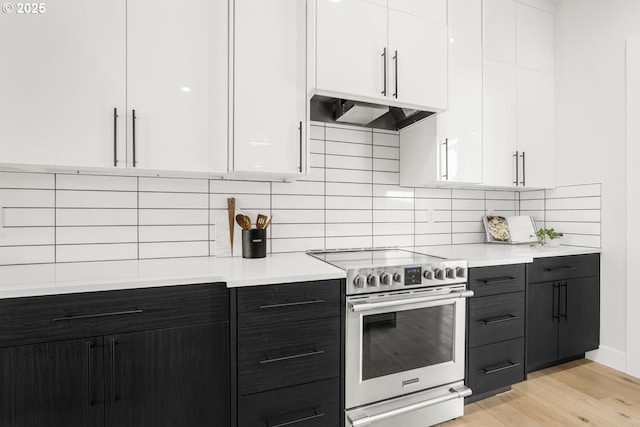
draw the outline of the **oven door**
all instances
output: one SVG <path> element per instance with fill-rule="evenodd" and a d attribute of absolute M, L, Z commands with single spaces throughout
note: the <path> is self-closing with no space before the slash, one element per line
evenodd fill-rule
<path fill-rule="evenodd" d="M 351 297 L 347 298 L 346 331 L 346 408 L 351 408 L 455 382 L 464 379 L 465 305 L 465 299 L 474 293 L 463 289 L 454 291 L 440 290 L 436 292 L 426 291 L 400 292 L 362 297 Z"/>

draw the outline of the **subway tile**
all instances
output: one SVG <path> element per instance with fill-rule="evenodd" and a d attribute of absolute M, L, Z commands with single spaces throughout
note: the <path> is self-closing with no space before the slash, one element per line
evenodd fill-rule
<path fill-rule="evenodd" d="M 451 225 L 453 233 L 480 233 L 484 232 L 484 224 L 480 221 L 476 221 L 472 222 L 453 222 Z"/>
<path fill-rule="evenodd" d="M 327 141 L 338 141 L 355 143 L 370 144 L 372 140 L 372 134 L 371 130 L 360 130 L 339 128 L 330 126 L 325 127 L 325 137 Z"/>
<path fill-rule="evenodd" d="M 139 191 L 144 192 L 169 192 L 192 193 L 209 193 L 209 181 L 205 179 L 188 179 L 166 178 L 157 177 L 153 178 L 149 177 L 141 177 L 139 180 Z"/>
<path fill-rule="evenodd" d="M 113 243 L 136 243 L 138 238 L 137 234 L 139 229 L 135 226 L 112 226 L 110 227 L 58 227 L 56 231 L 56 244 L 60 245 L 71 244 L 90 244 Z"/>
<path fill-rule="evenodd" d="M 400 147 L 400 138 L 398 133 L 389 133 L 373 132 L 373 144 L 378 145 L 394 147 Z"/>
<path fill-rule="evenodd" d="M 450 200 L 452 197 L 452 189 L 422 188 L 415 188 L 416 198 L 439 199 L 446 199 Z"/>
<path fill-rule="evenodd" d="M 372 178 L 372 172 L 370 171 L 353 170 L 331 169 L 326 169 L 326 182 L 351 183 L 356 183 L 371 184 Z"/>
<path fill-rule="evenodd" d="M 415 198 L 415 208 L 422 210 L 452 210 L 452 203 L 451 199 L 433 199 Z"/>
<path fill-rule="evenodd" d="M 266 210 L 270 209 L 271 203 L 271 197 L 267 194 L 240 194 L 235 196 L 227 194 L 211 194 L 209 197 L 210 209 L 222 209 L 226 210 L 228 207 L 228 198 L 233 197 L 235 198 L 235 204 L 236 210 L 240 210 L 259 209 Z M 203 208 L 207 208 L 206 204 Z"/>
<path fill-rule="evenodd" d="M 163 225 L 205 225 L 209 223 L 209 212 L 205 209 L 196 210 L 184 209 L 139 209 L 139 216 L 140 226 Z"/>
<path fill-rule="evenodd" d="M 600 222 L 600 217 L 601 213 L 600 210 L 556 210 L 552 211 L 546 211 L 546 221 L 551 222 L 561 221 L 580 222 Z"/>
<path fill-rule="evenodd" d="M 484 194 L 484 190 L 470 190 L 452 189 L 452 199 L 475 199 L 484 200 L 485 196 Z"/>
<path fill-rule="evenodd" d="M 324 182 L 325 180 L 325 170 L 323 166 L 322 168 L 316 167 L 310 167 L 309 172 L 309 174 L 302 177 L 297 181 L 305 181 Z"/>
<path fill-rule="evenodd" d="M 373 188 L 371 184 L 347 183 L 326 183 L 326 196 L 350 196 L 371 197 Z"/>
<path fill-rule="evenodd" d="M 53 227 L 55 224 L 55 212 L 53 208 L 12 208 L 8 207 L 4 208 L 0 207 L 0 223 L 4 227 L 38 227 L 49 226 Z"/>
<path fill-rule="evenodd" d="M 399 147 L 393 147 L 374 145 L 373 148 L 373 157 L 380 159 L 399 160 L 400 156 L 399 151 L 400 153 Z"/>
<path fill-rule="evenodd" d="M 126 243 L 124 244 L 93 244 L 71 245 L 57 245 L 56 250 L 56 262 L 62 262 L 102 261 L 136 259 L 138 254 L 138 245 L 135 243 Z"/>
<path fill-rule="evenodd" d="M 98 209 L 76 208 L 61 208 L 56 210 L 56 222 L 57 226 L 110 226 L 137 225 L 138 221 L 138 210 L 134 209 Z"/>
<path fill-rule="evenodd" d="M 373 186 L 373 195 L 376 197 L 403 198 L 414 198 L 414 188 L 401 187 L 396 185 L 381 185 L 377 184 Z"/>
<path fill-rule="evenodd" d="M 325 142 L 322 140 L 311 139 L 310 142 L 310 152 L 313 154 L 324 154 L 325 152 Z"/>
<path fill-rule="evenodd" d="M 138 182 L 136 177 L 98 175 L 64 174 L 56 174 L 56 190 L 90 190 L 113 191 L 126 191 L 133 192 L 137 191 Z"/>
<path fill-rule="evenodd" d="M 413 248 L 415 240 L 413 234 L 409 235 L 383 235 L 373 236 L 373 247 L 392 247 L 409 248 Z"/>
<path fill-rule="evenodd" d="M 207 225 L 185 226 L 178 226 L 173 225 L 169 226 L 143 226 L 139 227 L 139 242 L 176 242 L 199 241 L 209 240 L 209 228 Z"/>
<path fill-rule="evenodd" d="M 451 214 L 452 214 L 452 221 L 456 222 L 457 221 L 470 222 L 477 221 L 481 220 L 484 215 L 484 211 L 464 211 L 460 210 L 458 211 L 454 210 Z"/>
<path fill-rule="evenodd" d="M 340 210 L 345 209 L 349 210 L 353 209 L 355 210 L 360 209 L 364 210 L 368 209 L 372 209 L 372 198 L 368 197 L 353 197 L 331 196 L 326 196 L 326 209 L 331 210 Z"/>
<path fill-rule="evenodd" d="M 414 210 L 414 198 L 405 198 L 373 197 L 373 209 L 384 210 Z"/>
<path fill-rule="evenodd" d="M 325 138 L 324 132 L 325 130 L 324 126 L 320 126 L 312 125 L 310 127 L 310 137 L 311 139 L 324 140 Z"/>
<path fill-rule="evenodd" d="M 5 189 L 54 189 L 54 174 L 29 173 L 13 172 L 0 172 L 0 188 Z"/>
<path fill-rule="evenodd" d="M 208 209 L 209 205 L 209 195 L 196 193 L 184 193 L 140 192 L 139 195 L 139 205 L 141 209 L 175 208 L 184 209 Z"/>
<path fill-rule="evenodd" d="M 344 156 L 326 155 L 326 167 L 332 169 L 362 170 L 367 171 L 372 171 L 372 159 L 370 158 L 362 157 Z"/>
<path fill-rule="evenodd" d="M 21 189 L 0 189 L 0 207 L 54 207 L 55 199 L 54 194 L 55 194 L 54 190 L 43 190 Z"/>
<path fill-rule="evenodd" d="M 414 222 L 414 210 L 373 210 L 373 222 Z"/>
<path fill-rule="evenodd" d="M 452 201 L 452 211 L 485 211 L 485 200 L 462 199 L 458 199 L 454 198 Z"/>
<path fill-rule="evenodd" d="M 201 241 L 197 242 L 181 242 L 159 243 L 139 243 L 140 259 L 159 258 L 193 257 L 209 255 L 209 245 L 208 241 Z"/>
<path fill-rule="evenodd" d="M 373 234 L 375 238 L 375 236 L 396 235 L 414 235 L 414 222 L 408 223 L 373 223 Z"/>
<path fill-rule="evenodd" d="M 502 216 L 506 218 L 518 215 L 518 211 L 512 210 L 494 210 L 492 211 L 487 211 L 486 214 L 489 214 L 489 212 L 493 215 L 500 216 Z"/>
<path fill-rule="evenodd" d="M 301 238 L 320 237 L 324 237 L 324 224 L 274 224 L 270 226 L 272 238 Z"/>
<path fill-rule="evenodd" d="M 595 197 L 579 197 L 575 198 L 549 199 L 546 202 L 546 210 L 573 210 L 596 209 L 600 209 L 601 205 L 601 200 L 599 196 Z"/>
<path fill-rule="evenodd" d="M 56 206 L 59 208 L 137 208 L 138 200 L 138 194 L 134 192 L 108 191 L 84 191 L 62 190 L 56 190 Z"/>
<path fill-rule="evenodd" d="M 323 224 L 325 221 L 325 210 L 287 209 L 273 209 L 272 214 L 273 218 L 271 223 L 276 224 L 294 224 L 298 223 L 307 224 Z"/>
<path fill-rule="evenodd" d="M 291 183 L 284 183 L 276 182 L 272 183 L 272 194 L 277 194 L 284 195 L 288 194 L 307 195 L 324 195 L 324 182 L 302 181 L 296 181 Z"/>
<path fill-rule="evenodd" d="M 330 141 L 326 141 L 326 155 L 335 155 L 348 156 L 368 158 L 372 158 L 372 145 L 358 144 L 340 142 Z"/>
<path fill-rule="evenodd" d="M 393 172 L 373 171 L 373 183 L 377 184 L 400 185 L 399 173 Z"/>
<path fill-rule="evenodd" d="M 326 249 L 339 249 L 362 248 L 368 248 L 373 246 L 373 240 L 372 236 L 358 236 L 354 237 L 328 237 L 325 239 Z"/>
<path fill-rule="evenodd" d="M 437 234 L 415 235 L 415 246 L 425 246 L 446 245 L 451 244 L 452 240 L 452 236 L 449 232 L 445 234 Z"/>
<path fill-rule="evenodd" d="M 2 274 L 0 274 L 0 286 L 5 287 L 6 290 L 41 287 L 43 285 L 49 285 L 56 274 L 56 264 L 48 263 L 50 264 L 30 265 L 3 265 L 2 270 Z M 0 255 L 0 265 L 6 260 Z"/>
<path fill-rule="evenodd" d="M 326 236 L 329 237 L 360 236 L 372 236 L 372 224 L 369 222 L 365 223 L 344 223 L 326 224 Z"/>
<path fill-rule="evenodd" d="M 272 195 L 272 205 L 273 209 L 324 209 L 324 197 L 320 196 L 286 195 Z"/>
<path fill-rule="evenodd" d="M 545 190 L 533 190 L 531 191 L 522 191 L 519 193 L 519 197 L 521 201 L 528 200 L 544 200 L 545 198 Z"/>
<path fill-rule="evenodd" d="M 545 205 L 545 203 L 544 199 L 538 199 L 532 200 L 529 199 L 525 200 L 521 200 L 519 204 L 520 206 L 520 211 L 539 210 L 544 211 Z"/>
<path fill-rule="evenodd" d="M 51 245 L 55 244 L 55 239 L 54 237 L 55 231 L 54 227 L 24 227 L 22 228 L 0 228 L 0 246 L 18 246 L 41 245 Z"/>
<path fill-rule="evenodd" d="M 505 200 L 516 201 L 518 193 L 511 191 L 502 191 L 487 190 L 485 193 L 485 198 L 488 200 Z"/>
<path fill-rule="evenodd" d="M 459 234 L 452 234 L 451 239 L 452 239 L 451 244 L 455 245 L 460 244 L 469 244 L 484 243 L 486 240 L 486 235 L 483 233 L 463 233 Z"/>
<path fill-rule="evenodd" d="M 415 222 L 415 230 L 416 234 L 446 234 L 451 232 L 452 227 L 452 223 L 448 222 L 435 222 L 431 223 L 423 222 Z"/>
<path fill-rule="evenodd" d="M 310 153 L 310 167 L 320 168 L 325 167 L 325 155 L 321 154 Z"/>
<path fill-rule="evenodd" d="M 326 211 L 326 220 L 327 224 L 338 223 L 371 223 L 373 219 L 373 211 L 369 210 L 356 210 L 340 209 L 338 210 L 330 210 Z"/>
<path fill-rule="evenodd" d="M 274 239 L 270 240 L 271 246 L 271 252 L 275 253 L 303 252 L 307 250 L 321 250 L 325 249 L 324 244 L 324 238 L 293 238 L 289 239 Z"/>
<path fill-rule="evenodd" d="M 0 265 L 4 266 L 7 265 L 32 264 L 53 263 L 55 259 L 55 247 L 51 245 L 49 246 L 29 246 L 7 247 L 0 247 Z"/>
<path fill-rule="evenodd" d="M 586 185 L 579 185 L 559 187 L 553 190 L 547 190 L 546 195 L 547 199 L 577 197 L 601 196 L 601 184 L 588 184 Z"/>
<path fill-rule="evenodd" d="M 373 171 L 390 172 L 395 172 L 399 173 L 400 169 L 400 164 L 399 160 L 392 160 L 373 158 Z"/>
<path fill-rule="evenodd" d="M 491 211 L 495 211 L 506 210 L 515 211 L 517 207 L 516 201 L 512 200 L 501 200 L 489 199 L 485 201 L 486 211 L 490 212 Z"/>
<path fill-rule="evenodd" d="M 266 182 L 246 181 L 226 181 L 212 180 L 210 183 L 210 192 L 217 194 L 229 194 L 233 195 L 242 194 L 269 194 L 270 190 L 270 183 Z"/>
<path fill-rule="evenodd" d="M 548 222 L 545 228 L 553 228 L 559 232 L 571 234 L 598 235 L 602 234 L 601 233 L 601 224 L 597 222 Z"/>

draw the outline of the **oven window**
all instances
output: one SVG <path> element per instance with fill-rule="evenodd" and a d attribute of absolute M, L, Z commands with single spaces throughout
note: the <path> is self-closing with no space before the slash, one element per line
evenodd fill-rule
<path fill-rule="evenodd" d="M 364 316 L 363 321 L 362 380 L 366 380 L 392 374 L 433 365 L 453 360 L 454 350 L 454 324 L 455 320 L 453 304 L 432 307 Z"/>

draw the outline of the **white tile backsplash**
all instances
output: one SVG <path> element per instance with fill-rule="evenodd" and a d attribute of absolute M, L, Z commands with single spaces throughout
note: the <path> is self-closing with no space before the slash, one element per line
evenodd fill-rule
<path fill-rule="evenodd" d="M 258 212 L 273 216 L 268 249 L 273 253 L 296 252 L 308 250 L 388 246 L 410 247 L 449 244 L 481 243 L 485 239 L 481 216 L 490 213 L 508 216 L 521 214 L 534 216 L 538 226 L 552 227 L 566 234 L 561 244 L 600 247 L 601 184 L 574 185 L 550 190 L 517 191 L 472 189 L 413 188 L 399 186 L 399 137 L 397 132 L 314 123 L 311 127 L 311 173 L 294 183 L 102 175 L 0 172 L 0 265 L 44 264 L 83 261 L 158 259 L 185 257 L 228 256 L 230 252 L 227 198 L 235 197 L 237 211 L 249 214 L 254 221 Z M 241 229 L 236 224 L 234 256 L 241 256 Z"/>

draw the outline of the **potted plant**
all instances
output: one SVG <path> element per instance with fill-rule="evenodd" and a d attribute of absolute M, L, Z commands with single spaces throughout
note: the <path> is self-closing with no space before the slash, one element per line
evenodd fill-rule
<path fill-rule="evenodd" d="M 559 246 L 559 240 L 563 235 L 563 233 L 554 231 L 554 228 L 544 229 L 546 228 L 541 228 L 534 234 L 539 242 L 531 244 L 531 247 L 535 247 L 537 243 L 542 246 L 546 245 L 551 247 L 555 247 Z"/>

